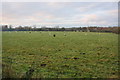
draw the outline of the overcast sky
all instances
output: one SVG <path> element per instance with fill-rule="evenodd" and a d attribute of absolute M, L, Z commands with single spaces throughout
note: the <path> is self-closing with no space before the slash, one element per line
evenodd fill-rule
<path fill-rule="evenodd" d="M 30 25 L 53 26 L 59 25 L 62 26 L 97 26 L 117 26 L 118 24 L 118 3 L 116 2 L 3 2 L 2 5 L 2 24 L 20 25 Z"/>

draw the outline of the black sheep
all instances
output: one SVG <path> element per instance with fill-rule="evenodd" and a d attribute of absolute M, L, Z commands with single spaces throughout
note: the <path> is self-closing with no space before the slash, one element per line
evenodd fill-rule
<path fill-rule="evenodd" d="M 57 35 L 54 34 L 53 36 L 55 37 Z"/>

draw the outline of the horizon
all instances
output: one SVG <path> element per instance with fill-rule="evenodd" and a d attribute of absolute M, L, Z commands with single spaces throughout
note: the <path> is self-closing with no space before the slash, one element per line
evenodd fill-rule
<path fill-rule="evenodd" d="M 95 26 L 97 25 L 93 26 L 89 25 L 91 26 L 58 26 L 60 25 L 52 26 L 47 26 L 43 25 L 45 26 L 35 25 L 21 25 L 15 26 L 11 25 L 7 25 L 9 29 L 9 27 L 15 28 L 20 27 L 25 27 L 38 28 L 43 28 L 41 27 L 50 28 L 77 28 L 82 27 L 80 28 L 85 27 L 107 27 L 105 28 L 110 27 L 120 27 L 118 26 Z M 4 26 L 6 25 L 2 25 L 0 26 Z"/>

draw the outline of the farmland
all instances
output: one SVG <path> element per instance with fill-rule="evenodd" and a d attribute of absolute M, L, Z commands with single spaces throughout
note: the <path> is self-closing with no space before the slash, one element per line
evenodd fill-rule
<path fill-rule="evenodd" d="M 17 78 L 26 77 L 26 72 L 27 72 L 31 69 L 34 71 L 30 77 L 33 78 L 118 78 L 118 34 L 110 33 L 80 32 L 62 32 L 34 31 L 30 33 L 31 32 L 26 31 L 12 32 L 7 32 L 7 31 L 2 33 L 2 52 L 3 70 L 3 75 L 14 78 Z M 53 35 L 54 34 L 57 36 L 53 37 Z M 9 73 L 13 73 L 14 74 L 9 74 Z M 4 66 L 8 65 L 7 66 L 7 67 Z"/>

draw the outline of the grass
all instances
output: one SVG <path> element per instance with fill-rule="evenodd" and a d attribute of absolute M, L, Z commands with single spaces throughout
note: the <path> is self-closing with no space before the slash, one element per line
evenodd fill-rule
<path fill-rule="evenodd" d="M 34 71 L 30 77 L 33 78 L 118 78 L 118 36 L 117 34 L 109 33 L 103 33 L 83 32 L 31 32 L 32 33 L 26 32 L 21 32 L 3 32 L 3 36 L 2 38 L 3 42 L 2 54 L 3 64 L 6 64 L 12 67 L 12 70 L 15 72 L 12 74 L 17 74 L 17 76 L 11 76 L 9 77 L 16 78 L 20 78 L 26 75 L 26 72 L 29 72 L 30 69 L 33 69 Z M 57 35 L 55 36 L 57 37 L 53 37 L 53 34 Z M 3 73 L 3 74 L 7 74 L 7 71 Z M 67 35 L 65 36 L 64 37 L 64 33 Z"/>

